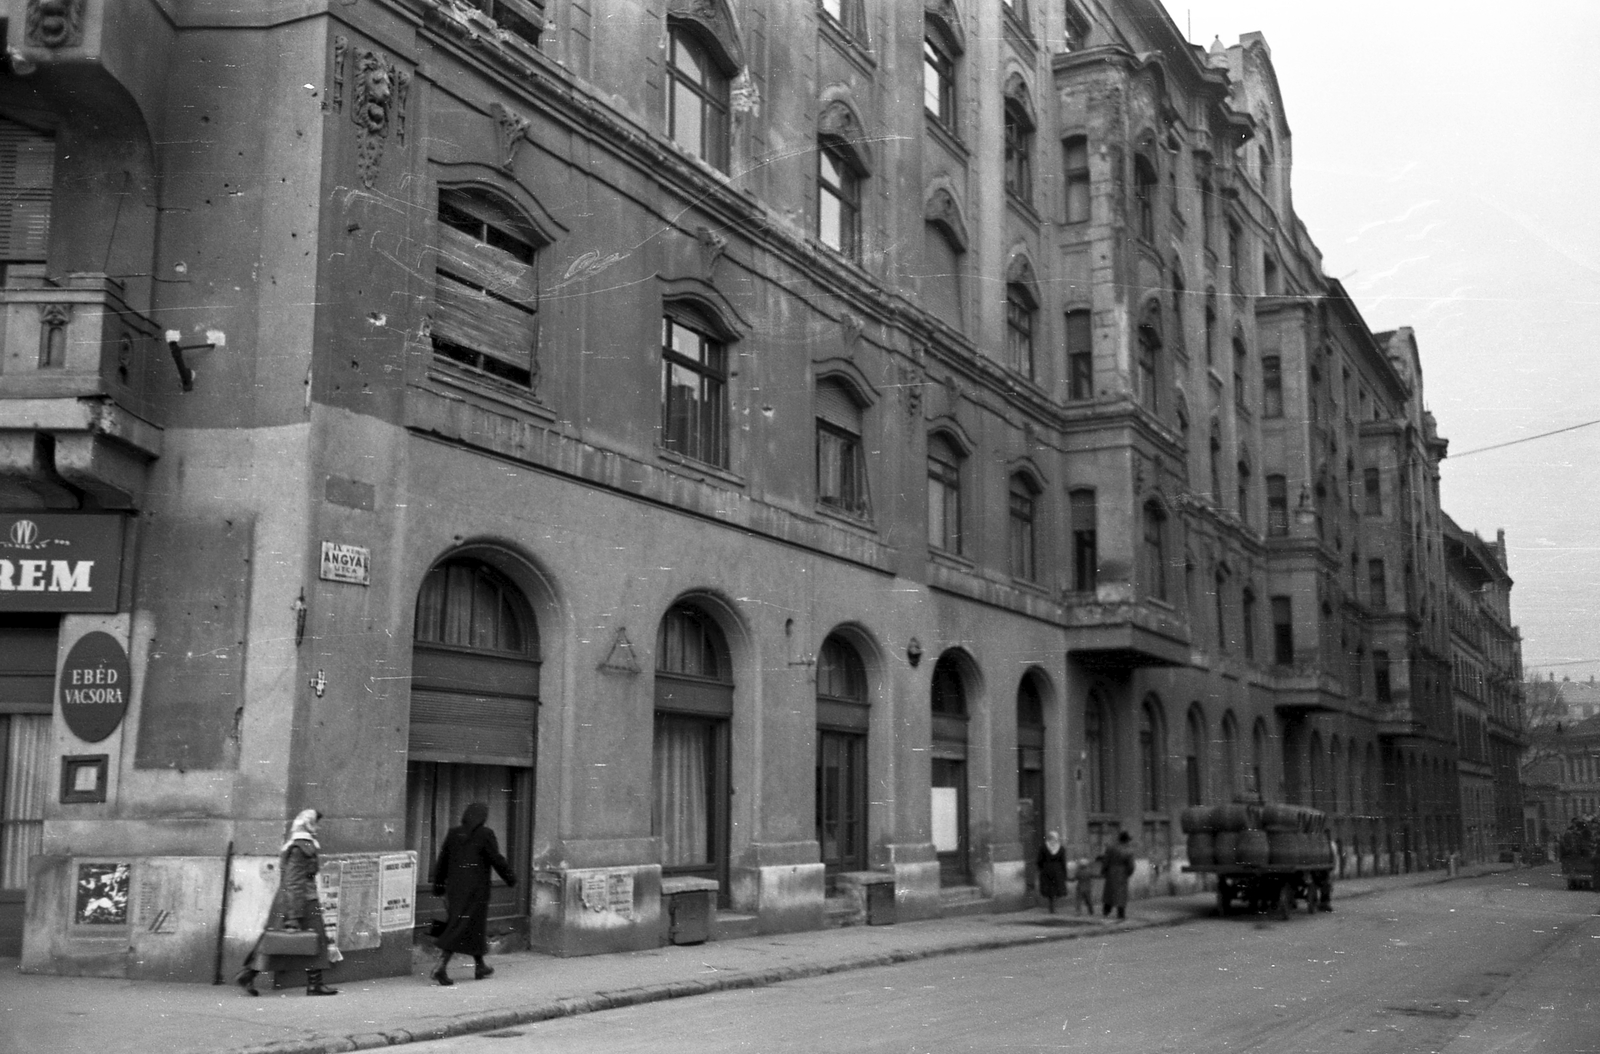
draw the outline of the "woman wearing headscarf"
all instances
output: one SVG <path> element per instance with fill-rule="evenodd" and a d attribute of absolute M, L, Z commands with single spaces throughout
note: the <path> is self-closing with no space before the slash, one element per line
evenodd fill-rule
<path fill-rule="evenodd" d="M 1051 830 L 1047 834 L 1036 855 L 1036 864 L 1039 894 L 1046 899 L 1049 912 L 1055 913 L 1055 901 L 1065 895 L 1067 876 L 1067 857 L 1058 831 Z"/>
<path fill-rule="evenodd" d="M 490 896 L 490 868 L 499 874 L 508 886 L 516 886 L 516 877 L 500 852 L 496 835 L 486 824 L 489 809 L 483 803 L 471 803 L 464 810 L 461 825 L 448 832 L 432 875 L 434 895 L 445 897 L 447 914 L 444 928 L 435 941 L 442 955 L 431 977 L 441 986 L 453 985 L 446 969 L 453 954 L 459 952 L 472 955 L 475 962 L 475 979 L 485 979 L 495 972 L 485 962 L 487 921 Z"/>
<path fill-rule="evenodd" d="M 291 823 L 279 856 L 279 885 L 271 907 L 265 929 L 270 932 L 312 930 L 318 935 L 316 955 L 263 954 L 260 939 L 247 958 L 245 968 L 235 977 L 235 983 L 249 996 L 257 996 L 254 981 L 259 972 L 304 969 L 307 977 L 306 993 L 309 997 L 338 995 L 338 990 L 323 984 L 322 971 L 337 959 L 330 959 L 331 943 L 327 934 L 318 896 L 316 878 L 319 868 L 318 824 L 322 815 L 315 809 L 306 809 L 296 815 Z"/>

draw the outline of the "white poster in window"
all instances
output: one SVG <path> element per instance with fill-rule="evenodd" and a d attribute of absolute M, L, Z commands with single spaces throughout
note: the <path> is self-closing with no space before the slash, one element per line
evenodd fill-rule
<path fill-rule="evenodd" d="M 932 838 L 937 852 L 952 852 L 959 849 L 958 788 L 932 787 L 931 791 L 932 817 Z"/>
<path fill-rule="evenodd" d="M 414 925 L 417 863 L 417 854 L 413 851 L 399 854 L 384 855 L 379 858 L 381 870 L 380 888 L 381 908 L 380 927 L 384 932 L 408 929 Z"/>

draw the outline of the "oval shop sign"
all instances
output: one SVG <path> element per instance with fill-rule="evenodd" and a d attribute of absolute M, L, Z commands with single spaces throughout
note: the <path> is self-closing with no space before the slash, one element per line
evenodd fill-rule
<path fill-rule="evenodd" d="M 63 717 L 69 729 L 81 740 L 92 743 L 104 740 L 119 726 L 127 710 L 131 678 L 129 659 L 126 651 L 114 637 L 102 631 L 94 631 L 84 635 L 71 647 L 61 673 L 59 692 Z"/>

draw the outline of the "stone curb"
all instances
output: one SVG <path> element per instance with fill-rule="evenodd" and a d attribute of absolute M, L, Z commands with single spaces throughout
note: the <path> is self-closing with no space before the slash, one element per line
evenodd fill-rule
<path fill-rule="evenodd" d="M 783 982 L 952 955 L 1071 940 L 1182 924 L 1210 916 L 1175 912 L 1169 919 L 1130 919 L 1120 923 L 1097 922 L 1061 932 L 1031 933 L 954 942 L 920 949 L 906 949 L 855 956 L 837 960 L 734 973 L 712 978 L 673 981 L 561 999 L 520 1009 L 468 1012 L 425 1027 L 307 1038 L 232 1049 L 225 1054 L 339 1054 L 463 1036 L 584 1014 L 712 993 L 763 987 Z M 1349 892 L 1340 899 L 1359 898 L 1396 888 L 1433 884 L 1499 872 L 1500 868 L 1463 875 L 1417 873 L 1417 880 Z"/>

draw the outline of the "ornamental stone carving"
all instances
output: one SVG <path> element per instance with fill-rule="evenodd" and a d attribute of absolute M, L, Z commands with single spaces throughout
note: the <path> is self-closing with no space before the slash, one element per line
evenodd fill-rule
<path fill-rule="evenodd" d="M 28 0 L 25 16 L 25 42 L 30 45 L 54 48 L 80 46 L 83 42 L 83 28 L 85 0 Z"/>
<path fill-rule="evenodd" d="M 361 48 L 355 52 L 355 75 L 353 88 L 352 119 L 357 128 L 358 140 L 357 163 L 363 185 L 369 189 L 373 186 L 389 129 L 392 111 L 395 107 L 396 70 L 382 53 Z"/>

